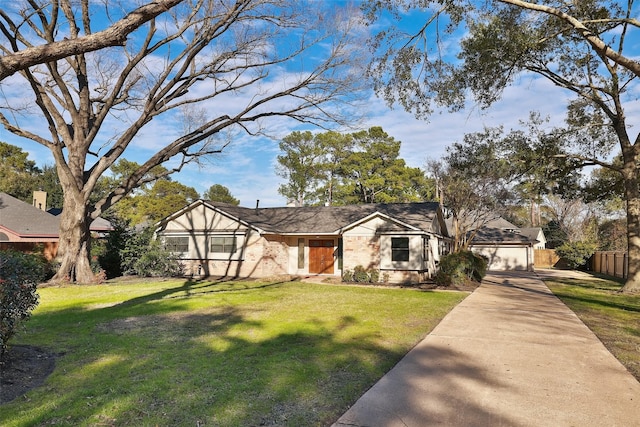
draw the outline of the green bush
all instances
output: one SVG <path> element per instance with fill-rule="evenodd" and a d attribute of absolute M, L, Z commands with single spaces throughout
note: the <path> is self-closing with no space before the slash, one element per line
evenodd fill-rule
<path fill-rule="evenodd" d="M 37 283 L 44 281 L 46 261 L 41 256 L 12 251 L 0 251 L 0 364 L 8 345 L 8 341 L 15 333 L 19 324 L 29 318 L 32 310 L 38 305 Z"/>
<path fill-rule="evenodd" d="M 376 283 L 380 281 L 380 272 L 377 270 L 372 270 L 370 273 L 370 280 L 372 283 Z"/>
<path fill-rule="evenodd" d="M 342 276 L 342 280 L 345 282 L 352 282 L 354 281 L 353 276 L 353 272 L 349 270 L 344 270 Z"/>
<path fill-rule="evenodd" d="M 136 264 L 139 260 L 148 250 L 151 244 L 153 232 L 152 227 L 136 230 L 130 229 L 123 238 L 124 240 L 119 251 L 120 267 L 122 274 L 136 274 Z"/>
<path fill-rule="evenodd" d="M 354 268 L 354 281 L 358 283 L 369 283 L 371 280 L 369 275 L 363 266 L 359 265 Z"/>
<path fill-rule="evenodd" d="M 449 254 L 442 257 L 439 265 L 439 269 L 434 278 L 437 284 L 443 286 L 460 285 L 470 281 L 475 281 L 480 282 L 486 274 L 486 271 L 488 262 L 485 258 L 470 251 L 461 251 L 455 253 Z"/>
<path fill-rule="evenodd" d="M 353 271 L 348 270 L 344 270 L 342 277 L 343 282 L 369 283 L 375 283 L 379 282 L 380 277 L 380 273 L 378 270 L 370 269 L 366 269 L 361 265 L 357 265 Z"/>
<path fill-rule="evenodd" d="M 179 257 L 166 250 L 161 247 L 160 243 L 156 241 L 152 241 L 147 247 L 143 254 L 134 262 L 133 269 L 136 275 L 146 277 L 174 277 L 183 275 L 184 271 L 183 266 L 180 261 Z"/>
<path fill-rule="evenodd" d="M 128 221 L 113 216 L 108 218 L 113 226 L 113 230 L 109 232 L 106 237 L 94 241 L 92 248 L 92 254 L 96 259 L 99 266 L 93 270 L 97 273 L 102 270 L 108 279 L 123 275 L 123 263 L 122 254 L 129 242 L 135 239 L 135 230 L 129 227 Z"/>
<path fill-rule="evenodd" d="M 583 266 L 586 262 L 594 253 L 596 249 L 596 244 L 589 242 L 581 241 L 579 242 L 567 242 L 556 248 L 556 252 L 560 257 L 566 261 L 570 269 L 577 269 Z"/>

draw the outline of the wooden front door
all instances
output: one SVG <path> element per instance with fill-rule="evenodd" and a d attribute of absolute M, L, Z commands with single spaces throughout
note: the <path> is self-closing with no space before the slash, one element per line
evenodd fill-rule
<path fill-rule="evenodd" d="M 334 274 L 334 240 L 309 240 L 309 273 L 316 274 Z"/>

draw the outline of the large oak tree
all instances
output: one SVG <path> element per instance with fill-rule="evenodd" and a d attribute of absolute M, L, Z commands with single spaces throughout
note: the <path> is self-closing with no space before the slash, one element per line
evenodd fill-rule
<path fill-rule="evenodd" d="M 121 27 L 121 36 L 128 34 L 126 43 L 90 52 L 78 52 L 23 69 L 2 81 L 3 97 L 0 107 L 0 122 L 9 132 L 42 145 L 51 151 L 64 193 L 64 208 L 61 218 L 59 255 L 62 265 L 53 280 L 94 281 L 89 262 L 90 246 L 89 223 L 141 184 L 160 177 L 151 170 L 164 163 L 168 175 L 200 157 L 217 153 L 227 147 L 233 132 L 265 133 L 274 116 L 309 123 L 323 124 L 343 120 L 362 80 L 355 61 L 363 56 L 352 52 L 363 44 L 353 39 L 360 36 L 353 12 L 333 5 L 280 0 L 183 0 L 133 31 Z M 0 14 L 3 29 L 0 40 L 4 52 L 19 52 L 42 44 L 54 49 L 66 40 L 80 40 L 112 27 L 109 19 L 125 15 L 136 7 L 130 2 L 105 2 L 101 4 L 83 0 L 32 1 L 14 3 Z M 155 148 L 143 163 L 97 201 L 91 197 L 100 178 L 120 157 L 125 156 L 143 139 Z M 172 132 L 172 124 L 180 124 L 181 132 Z M 31 96 L 24 98 L 23 89 L 27 89 Z"/>
<path fill-rule="evenodd" d="M 390 10 L 396 13 L 424 13 L 423 24 L 409 35 L 398 29 L 386 29 L 375 38 L 374 48 L 376 53 L 371 69 L 376 81 L 376 88 L 390 103 L 397 102 L 420 116 L 428 116 L 440 105 L 456 110 L 463 107 L 470 97 L 482 108 L 487 108 L 500 98 L 505 88 L 524 76 L 543 77 L 558 87 L 558 96 L 563 92 L 575 96 L 568 106 L 566 131 L 558 141 L 562 155 L 573 158 L 580 165 L 597 165 L 612 169 L 622 176 L 627 207 L 629 262 L 629 275 L 623 290 L 640 293 L 640 135 L 626 112 L 634 102 L 640 75 L 640 63 L 632 50 L 637 40 L 640 27 L 634 0 L 617 1 L 595 0 L 566 1 L 562 0 L 542 0 L 535 2 L 513 0 L 469 1 L 461 0 L 399 0 L 387 2 L 371 1 L 367 3 L 369 17 L 374 20 Z M 609 161 L 616 148 L 620 150 L 624 162 L 617 164 Z"/>

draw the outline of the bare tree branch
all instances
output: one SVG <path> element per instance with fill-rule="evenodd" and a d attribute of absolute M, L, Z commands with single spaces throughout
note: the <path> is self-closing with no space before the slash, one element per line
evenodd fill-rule
<path fill-rule="evenodd" d="M 54 61 L 74 55 L 100 50 L 106 47 L 124 45 L 129 34 L 144 24 L 183 1 L 184 0 L 157 0 L 138 8 L 105 30 L 95 33 L 88 33 L 88 25 L 84 29 L 87 35 L 37 46 L 31 46 L 13 53 L 6 53 L 0 57 L 0 81 L 17 72 L 35 65 Z M 8 38 L 14 37 L 6 26 L 0 23 L 0 30 Z M 0 16 L 8 20 L 5 12 L 0 11 Z"/>

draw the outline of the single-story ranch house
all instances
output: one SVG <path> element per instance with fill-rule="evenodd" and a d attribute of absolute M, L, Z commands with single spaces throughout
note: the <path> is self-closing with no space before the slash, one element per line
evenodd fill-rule
<path fill-rule="evenodd" d="M 433 275 L 441 255 L 446 253 L 451 241 L 446 234 L 442 210 L 438 203 L 374 204 L 334 206 L 265 208 L 248 208 L 221 203 L 198 200 L 156 224 L 156 235 L 171 252 L 180 254 L 189 276 L 265 277 L 277 275 L 323 275 L 341 277 L 345 270 L 353 271 L 357 266 L 380 271 L 380 277 L 394 283 L 423 281 Z"/>

